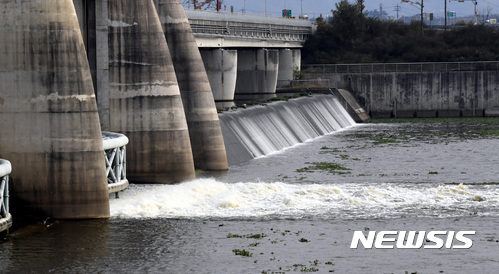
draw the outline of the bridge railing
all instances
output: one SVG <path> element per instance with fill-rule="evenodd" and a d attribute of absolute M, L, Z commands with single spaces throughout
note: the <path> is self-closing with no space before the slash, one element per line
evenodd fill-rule
<path fill-rule="evenodd" d="M 354 64 L 318 64 L 302 65 L 301 70 L 311 73 L 388 73 L 392 72 L 396 73 L 407 72 L 437 72 L 460 71 L 499 71 L 499 62 L 495 61 L 480 61 L 476 62 L 430 62 L 408 63 L 376 63 Z"/>
<path fill-rule="evenodd" d="M 10 162 L 6 160 L 0 159 L 0 232 L 4 231 L 10 228 L 12 224 L 12 218 L 9 212 L 9 186 L 8 188 L 9 175 L 12 169 Z"/>
<path fill-rule="evenodd" d="M 330 80 L 328 79 L 313 79 L 309 80 L 278 80 L 277 83 L 277 88 L 319 88 L 330 87 Z"/>
<path fill-rule="evenodd" d="M 106 164 L 106 172 L 107 176 L 109 193 L 115 193 L 117 199 L 119 191 L 123 190 L 128 187 L 129 183 L 126 177 L 126 146 L 128 143 L 128 139 L 125 135 L 117 133 L 111 132 L 102 132 L 103 143 L 105 160 Z"/>

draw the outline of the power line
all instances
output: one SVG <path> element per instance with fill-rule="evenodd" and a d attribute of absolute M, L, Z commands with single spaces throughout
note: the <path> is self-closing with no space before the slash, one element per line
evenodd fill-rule
<path fill-rule="evenodd" d="M 396 11 L 397 17 L 397 21 L 399 18 L 399 12 L 401 9 L 400 5 L 398 4 L 394 7 L 394 11 Z"/>

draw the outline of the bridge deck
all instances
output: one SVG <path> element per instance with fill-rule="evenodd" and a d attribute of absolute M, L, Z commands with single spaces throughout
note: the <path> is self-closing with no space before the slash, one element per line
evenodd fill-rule
<path fill-rule="evenodd" d="M 274 17 L 248 14 L 244 14 L 225 12 L 215 12 L 192 10 L 186 10 L 186 14 L 188 18 L 197 41 L 199 47 L 302 47 L 303 43 L 312 32 L 312 25 L 310 21 L 306 20 Z"/>

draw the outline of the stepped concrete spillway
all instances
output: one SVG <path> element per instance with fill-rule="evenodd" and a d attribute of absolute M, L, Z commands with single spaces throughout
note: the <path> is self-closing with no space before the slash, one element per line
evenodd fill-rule
<path fill-rule="evenodd" d="M 0 44 L 0 149 L 0 157 L 9 159 L 14 168 L 10 176 L 11 210 L 14 216 L 22 216 L 33 215 L 39 218 L 79 219 L 84 218 L 109 218 L 109 199 L 101 133 L 95 95 L 83 41 L 72 0 L 33 0 L 31 1 L 1 1 L 0 6 L 0 36 L 3 40 Z"/>
<path fill-rule="evenodd" d="M 331 95 L 313 95 L 313 96 L 272 103 L 266 106 L 254 106 L 244 109 L 220 113 L 220 120 L 227 149 L 228 161 L 231 166 L 246 162 L 254 158 L 266 155 L 312 139 L 356 124 L 335 96 Z"/>
<path fill-rule="evenodd" d="M 158 11 L 163 28 L 173 61 L 181 93 L 189 129 L 195 166 L 197 169 L 208 170 L 228 170 L 228 165 L 224 142 L 217 113 L 213 95 L 205 68 L 193 34 L 184 10 L 182 6 L 178 0 L 157 0 Z"/>
<path fill-rule="evenodd" d="M 195 178 L 194 164 L 188 129 L 181 96 L 168 46 L 154 4 L 152 0 L 108 0 L 107 10 L 108 24 L 109 92 L 99 95 L 99 104 L 101 111 L 101 117 L 108 115 L 103 121 L 109 121 L 109 125 L 103 125 L 104 129 L 124 133 L 130 141 L 127 147 L 127 176 L 131 182 L 150 183 L 174 183 Z"/>

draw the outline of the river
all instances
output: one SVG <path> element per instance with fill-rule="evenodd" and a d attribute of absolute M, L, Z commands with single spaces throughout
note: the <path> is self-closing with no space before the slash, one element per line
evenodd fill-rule
<path fill-rule="evenodd" d="M 0 273 L 286 273 L 298 272 L 337 273 L 496 273 L 499 268 L 499 167 L 498 120 L 484 124 L 457 120 L 428 123 L 381 123 L 356 125 L 232 167 L 227 174 L 214 177 L 202 173 L 197 180 L 177 185 L 133 185 L 121 194 L 120 198 L 111 200 L 111 220 L 51 221 L 27 226 L 12 232 L 0 246 Z M 441 248 L 437 249 L 363 248 L 350 248 L 354 231 L 388 231 L 475 231 L 475 235 L 468 236 L 474 243 L 470 249 Z"/>

